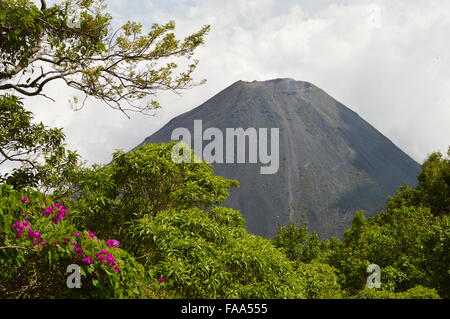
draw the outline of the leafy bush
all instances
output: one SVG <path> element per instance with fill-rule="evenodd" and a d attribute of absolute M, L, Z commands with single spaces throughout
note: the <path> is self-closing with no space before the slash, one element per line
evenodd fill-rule
<path fill-rule="evenodd" d="M 404 292 L 396 293 L 391 291 L 372 289 L 366 288 L 362 290 L 352 298 L 357 299 L 441 299 L 435 289 L 426 288 L 422 286 L 417 286 Z"/>
<path fill-rule="evenodd" d="M 270 240 L 246 233 L 244 221 L 240 213 L 231 209 L 218 207 L 206 212 L 197 208 L 180 210 L 173 209 L 159 213 L 154 217 L 146 216 L 138 221 L 135 226 L 136 240 L 140 242 L 142 246 L 140 250 L 146 265 L 152 266 L 157 275 L 167 275 L 169 288 L 185 298 L 302 298 L 306 297 L 303 280 L 295 273 L 293 265 L 280 250 L 273 247 Z"/>
<path fill-rule="evenodd" d="M 314 263 L 299 263 L 296 273 L 306 284 L 307 299 L 335 299 L 343 297 L 343 292 L 338 282 L 338 273 L 336 269 L 326 264 Z"/>
<path fill-rule="evenodd" d="M 275 237 L 273 240 L 273 244 L 284 251 L 290 260 L 309 263 L 320 254 L 321 250 L 319 237 L 316 232 L 309 234 L 306 226 L 298 226 L 293 223 L 287 226 L 283 226 L 279 228 Z"/>

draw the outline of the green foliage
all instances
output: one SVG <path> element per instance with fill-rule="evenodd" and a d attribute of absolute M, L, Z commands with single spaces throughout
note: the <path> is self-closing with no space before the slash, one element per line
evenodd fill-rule
<path fill-rule="evenodd" d="M 142 258 L 145 264 L 151 266 L 157 274 L 166 276 L 172 290 L 176 291 L 185 298 L 301 298 L 305 297 L 303 280 L 296 275 L 293 265 L 280 251 L 274 248 L 269 240 L 249 234 L 245 230 L 244 221 L 240 213 L 231 209 L 217 207 L 206 212 L 199 209 L 193 209 L 181 210 L 173 209 L 159 213 L 156 217 L 146 216 L 139 220 L 135 227 L 136 241 L 141 243 Z"/>
<path fill-rule="evenodd" d="M 75 202 L 69 204 L 76 213 L 72 219 L 78 227 L 87 228 L 102 234 L 107 237 L 115 237 L 125 243 L 125 247 L 133 252 L 136 247 L 131 239 L 130 223 L 144 216 L 155 216 L 162 211 L 174 208 L 181 209 L 195 207 L 203 209 L 223 203 L 228 196 L 230 187 L 240 185 L 236 181 L 213 175 L 213 170 L 207 162 L 195 163 L 174 163 L 171 158 L 172 149 L 176 142 L 166 144 L 149 144 L 143 145 L 133 151 L 126 153 L 118 150 L 113 156 L 113 163 L 104 167 L 95 166 L 91 169 L 80 170 L 73 178 L 72 189 L 74 193 Z"/>
<path fill-rule="evenodd" d="M 21 99 L 12 95 L 7 94 L 5 95 L 0 95 L 0 166 L 8 164 L 11 165 L 15 163 L 21 164 L 21 166 L 15 168 L 10 172 L 0 176 L 0 183 L 8 183 L 18 189 L 29 186 L 42 188 L 47 190 L 53 188 L 58 187 L 62 189 L 69 172 L 73 170 L 77 167 L 79 161 L 79 157 L 76 152 L 66 150 L 64 143 L 65 136 L 61 129 L 51 129 L 45 126 L 41 123 L 37 124 L 32 123 L 33 117 L 31 112 L 25 110 Z"/>
<path fill-rule="evenodd" d="M 299 263 L 296 273 L 302 280 L 306 282 L 306 293 L 308 299 L 338 299 L 343 298 L 344 294 L 338 281 L 338 271 L 334 268 L 326 264 L 317 263 L 313 262 L 314 263 Z"/>
<path fill-rule="evenodd" d="M 353 297 L 355 299 L 441 299 L 435 289 L 426 288 L 421 286 L 417 286 L 404 292 L 397 293 L 389 291 L 365 288 Z"/>
<path fill-rule="evenodd" d="M 430 208 L 433 215 L 448 215 L 450 211 L 450 146 L 446 158 L 439 152 L 433 153 L 426 159 L 422 165 L 422 169 L 418 176 L 418 183 L 417 187 L 413 189 L 406 185 L 400 188 L 395 196 L 389 198 L 387 205 L 388 209 L 399 208 L 403 206 L 418 206 Z"/>
<path fill-rule="evenodd" d="M 0 57 L 3 62 L 5 69 L 7 64 L 26 66 L 32 54 L 33 48 L 37 46 L 42 30 L 42 25 L 36 22 L 41 15 L 41 12 L 32 2 L 24 0 L 18 1 L 4 0 L 0 2 Z"/>
<path fill-rule="evenodd" d="M 425 262 L 423 266 L 430 277 L 428 278 L 429 282 L 429 286 L 435 288 L 443 298 L 450 298 L 450 253 L 449 255 L 450 247 L 450 217 L 449 215 L 439 218 L 433 226 L 432 230 L 424 243 L 424 256 Z"/>
<path fill-rule="evenodd" d="M 307 228 L 293 224 L 280 228 L 273 241 L 249 234 L 241 214 L 229 208 L 217 207 L 227 199 L 229 188 L 239 183 L 213 175 L 213 170 L 206 162 L 174 163 L 171 157 L 174 144 L 144 145 L 129 153 L 116 152 L 112 163 L 104 167 L 82 168 L 72 165 L 61 180 L 62 190 L 56 189 L 51 198 L 29 188 L 16 190 L 5 184 L 0 186 L 0 266 L 8 271 L 0 272 L 0 293 L 1 297 L 144 298 L 374 298 L 404 299 L 449 297 L 449 215 L 434 216 L 429 208 L 410 206 L 410 202 L 399 208 L 391 208 L 372 218 L 366 219 L 362 210 L 357 212 L 350 228 L 344 234 L 343 243 L 336 238 L 320 241 L 316 233 L 309 234 Z M 65 284 L 67 265 L 79 263 L 82 275 L 82 289 L 68 289 Z M 367 289 L 367 265 L 373 263 L 381 266 L 381 289 Z M 62 203 L 66 205 L 69 213 L 55 222 L 48 210 L 50 206 L 67 213 Z M 119 239 L 120 248 L 110 245 L 110 238 Z M 40 243 L 26 232 L 39 232 Z M 18 237 L 18 224 L 25 229 Z"/>
<path fill-rule="evenodd" d="M 433 216 L 429 209 L 423 208 L 404 207 L 382 213 L 366 221 L 362 212 L 358 212 L 350 229 L 344 233 L 344 246 L 328 256 L 328 262 L 342 273 L 341 282 L 342 286 L 354 293 L 364 287 L 367 276 L 366 267 L 372 263 L 379 265 L 382 271 L 381 273 L 382 289 L 394 292 L 402 292 L 419 285 L 432 288 L 437 288 L 444 297 L 448 292 L 448 266 L 448 241 L 449 235 L 448 218 L 442 219 Z"/>

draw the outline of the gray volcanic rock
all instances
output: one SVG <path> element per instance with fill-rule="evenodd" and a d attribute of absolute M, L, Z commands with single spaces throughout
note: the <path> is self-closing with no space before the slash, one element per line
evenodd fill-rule
<path fill-rule="evenodd" d="M 272 175 L 260 175 L 261 164 L 214 164 L 216 174 L 240 181 L 241 187 L 234 189 L 225 205 L 241 211 L 247 223 L 248 231 L 255 234 L 272 237 L 279 226 L 294 222 L 307 224 L 310 231 L 316 230 L 321 237 L 342 236 L 343 231 L 350 226 L 356 210 L 363 209 L 366 217 L 374 216 L 384 208 L 387 196 L 395 193 L 395 189 L 405 183 L 415 187 L 419 165 L 378 131 L 352 111 L 312 84 L 290 79 L 278 79 L 262 82 L 248 82 L 238 81 L 198 107 L 173 119 L 157 132 L 145 139 L 143 143 L 169 142 L 174 129 L 182 127 L 189 129 L 193 137 L 194 120 L 203 120 L 203 130 L 213 126 L 222 130 L 224 137 L 226 128 L 269 128 L 280 128 L 280 166 L 278 172 Z"/>

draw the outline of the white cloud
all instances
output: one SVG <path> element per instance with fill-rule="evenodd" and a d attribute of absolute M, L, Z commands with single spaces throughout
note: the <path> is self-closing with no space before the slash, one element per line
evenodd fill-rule
<path fill-rule="evenodd" d="M 376 1 L 277 1 L 273 0 L 253 1 L 223 0 L 193 1 L 122 1 L 110 1 L 112 14 L 121 21 L 136 20 L 149 25 L 154 22 L 164 23 L 171 19 L 176 20 L 179 36 L 198 30 L 204 24 L 212 24 L 212 30 L 206 39 L 206 45 L 198 50 L 199 67 L 195 77 L 208 79 L 207 85 L 184 92 L 182 96 L 162 94 L 161 101 L 164 107 L 157 117 L 146 117 L 134 114 L 130 121 L 120 113 L 97 103 L 90 103 L 84 110 L 75 113 L 69 110 L 67 100 L 72 91 L 59 84 L 53 85 L 49 94 L 57 99 L 57 103 L 36 99 L 28 99 L 32 110 L 48 124 L 64 127 L 71 147 L 79 150 L 84 157 L 92 162 L 107 163 L 114 148 L 129 150 L 159 128 L 172 117 L 195 107 L 237 80 L 266 80 L 279 77 L 286 77 L 312 82 L 355 111 L 420 163 L 430 153 L 437 150 L 445 153 L 450 142 L 450 41 L 450 1 L 421 1 L 380 0 Z"/>

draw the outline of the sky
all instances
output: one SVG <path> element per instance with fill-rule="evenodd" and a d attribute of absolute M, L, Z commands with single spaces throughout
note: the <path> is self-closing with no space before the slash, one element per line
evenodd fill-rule
<path fill-rule="evenodd" d="M 68 100 L 75 96 L 83 96 L 59 82 L 49 84 L 45 93 L 57 102 L 40 97 L 26 98 L 26 106 L 36 114 L 36 120 L 52 127 L 62 127 L 67 137 L 68 148 L 77 150 L 88 163 L 104 164 L 109 162 L 115 149 L 130 150 L 174 117 L 198 106 L 234 82 L 286 78 L 311 82 L 357 113 L 419 163 L 435 150 L 446 154 L 450 141 L 450 6 L 449 0 L 346 0 L 163 0 L 105 0 L 117 26 L 131 20 L 140 22 L 148 28 L 153 23 L 164 23 L 175 19 L 177 36 L 181 38 L 200 29 L 202 25 L 210 24 L 212 29 L 206 38 L 205 45 L 199 48 L 195 57 L 201 61 L 193 77 L 198 80 L 208 79 L 205 85 L 184 91 L 180 95 L 164 92 L 157 97 L 163 108 L 153 116 L 132 113 L 130 119 L 98 101 L 92 100 L 80 111 L 72 111 Z"/>

